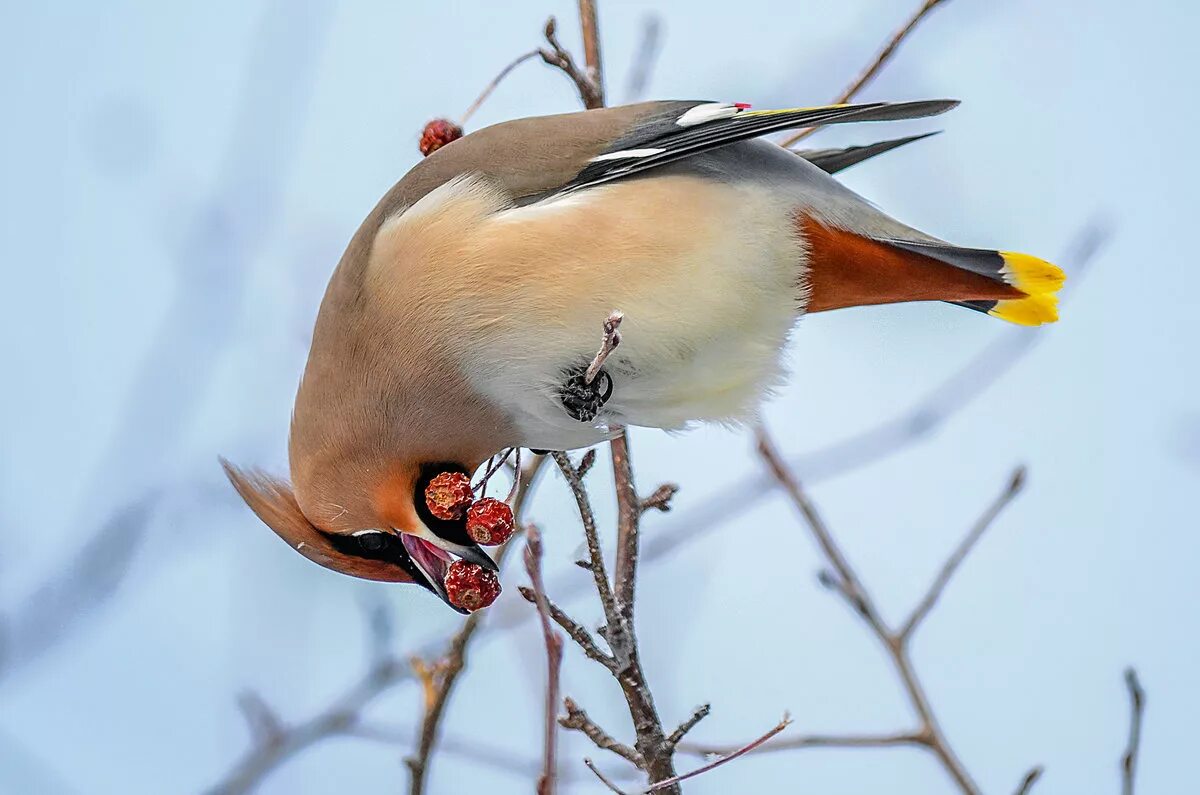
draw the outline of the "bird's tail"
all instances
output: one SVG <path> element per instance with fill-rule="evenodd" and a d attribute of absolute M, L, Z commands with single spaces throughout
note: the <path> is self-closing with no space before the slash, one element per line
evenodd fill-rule
<path fill-rule="evenodd" d="M 932 300 L 945 301 L 991 315 L 1016 324 L 1033 326 L 1057 321 L 1057 293 L 1066 279 L 1059 267 L 1030 255 L 992 250 L 961 248 L 938 242 L 871 237 L 821 223 L 805 215 L 799 220 L 809 251 L 809 313 L 850 306 Z"/>

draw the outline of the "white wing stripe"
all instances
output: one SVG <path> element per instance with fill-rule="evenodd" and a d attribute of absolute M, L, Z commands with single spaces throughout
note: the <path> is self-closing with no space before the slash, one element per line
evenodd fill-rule
<path fill-rule="evenodd" d="M 660 148 L 643 148 L 618 151 L 600 155 L 591 159 L 589 162 L 599 162 L 611 160 L 631 158 L 640 158 L 647 157 L 659 154 L 667 150 Z"/>
<path fill-rule="evenodd" d="M 693 126 L 711 121 L 735 116 L 741 109 L 737 105 L 729 103 L 706 103 L 691 108 L 675 121 L 675 125 L 683 127 Z"/>

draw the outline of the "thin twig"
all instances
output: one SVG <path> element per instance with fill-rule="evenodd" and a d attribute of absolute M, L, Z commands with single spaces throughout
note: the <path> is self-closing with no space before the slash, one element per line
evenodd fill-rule
<path fill-rule="evenodd" d="M 603 323 L 603 334 L 600 348 L 584 373 L 584 382 L 589 385 L 594 381 L 603 365 L 611 354 L 621 344 L 621 335 L 619 329 L 624 317 L 623 313 L 618 310 L 613 310 Z"/>
<path fill-rule="evenodd" d="M 283 761 L 329 738 L 350 733 L 357 722 L 364 707 L 397 684 L 412 677 L 408 668 L 397 658 L 388 658 L 373 665 L 364 676 L 328 707 L 306 721 L 288 727 L 279 723 L 269 737 L 255 737 L 258 741 L 221 781 L 208 791 L 208 795 L 243 795 L 252 791 Z"/>
<path fill-rule="evenodd" d="M 559 696 L 560 671 L 563 653 L 563 639 L 553 628 L 542 574 L 541 563 L 543 550 L 540 532 L 534 524 L 526 527 L 526 546 L 524 558 L 525 567 L 531 581 L 533 600 L 540 619 L 547 653 L 547 681 L 545 701 L 545 732 L 543 752 L 543 768 L 537 783 L 536 791 L 538 795 L 552 795 L 556 790 L 557 756 L 557 711 Z"/>
<path fill-rule="evenodd" d="M 932 584 L 897 634 L 902 641 L 906 641 L 932 609 L 957 569 L 995 519 L 1019 494 L 1023 487 L 1026 476 L 1025 467 L 1017 467 L 1004 490 L 988 508 L 946 561 Z"/>
<path fill-rule="evenodd" d="M 636 491 L 629 452 L 628 437 L 624 428 L 620 428 L 611 441 L 610 446 L 618 508 L 617 546 L 614 567 L 614 591 L 619 607 L 627 620 L 631 620 L 634 602 L 639 546 L 638 534 L 641 515 L 641 500 Z"/>
<path fill-rule="evenodd" d="M 617 795 L 628 795 L 603 774 L 599 770 L 595 765 L 590 758 L 584 758 L 584 763 L 588 768 L 609 790 Z"/>
<path fill-rule="evenodd" d="M 433 666 L 435 674 L 427 680 L 430 692 L 425 705 L 416 751 L 405 760 L 410 770 L 410 795 L 420 795 L 424 793 L 429 761 L 437 741 L 442 721 L 455 684 L 466 665 L 468 647 L 487 611 L 479 611 L 470 615 L 451 639 L 441 660 Z M 536 456 L 525 473 L 521 473 L 521 484 L 512 502 L 514 516 L 519 527 L 521 516 L 545 458 Z M 501 564 L 513 545 L 510 540 L 496 555 L 497 564 Z"/>
<path fill-rule="evenodd" d="M 878 748 L 916 746 L 921 747 L 926 744 L 926 738 L 919 734 L 911 732 L 877 735 L 809 735 L 783 738 L 767 743 L 756 749 L 756 753 L 765 753 L 813 748 Z M 729 755 L 736 751 L 742 745 L 716 745 L 692 743 L 680 743 L 678 749 L 682 752 L 698 756 Z"/>
<path fill-rule="evenodd" d="M 583 485 L 580 473 L 581 465 L 578 469 L 572 465 L 566 453 L 555 450 L 551 456 L 563 474 L 575 498 L 582 523 L 589 555 L 590 568 L 605 616 L 605 620 L 611 625 L 617 621 L 619 616 L 600 546 L 597 527 L 589 496 Z M 586 454 L 583 462 L 589 461 Z"/>
<path fill-rule="evenodd" d="M 617 673 L 615 660 L 599 648 L 590 634 L 583 626 L 573 619 L 551 600 L 547 598 L 546 605 L 551 619 L 566 631 L 569 636 L 581 647 L 587 657 L 599 663 L 612 673 Z M 519 591 L 528 602 L 536 604 L 536 595 L 532 589 L 519 586 Z"/>
<path fill-rule="evenodd" d="M 1045 770 L 1040 766 L 1035 766 L 1029 770 L 1023 778 L 1015 795 L 1027 795 L 1032 789 L 1035 783 L 1039 780 Z"/>
<path fill-rule="evenodd" d="M 758 748 L 766 743 L 786 728 L 792 721 L 786 714 L 778 724 L 761 736 L 730 754 L 717 759 L 694 770 L 656 783 L 645 790 L 646 793 L 655 792 L 678 784 L 683 781 L 710 771 Z"/>
<path fill-rule="evenodd" d="M 1122 795 L 1134 795 L 1137 761 L 1140 748 L 1141 729 L 1145 703 L 1145 693 L 1141 685 L 1135 669 L 1129 667 L 1125 672 L 1125 682 L 1129 693 L 1131 714 L 1129 734 L 1126 749 L 1121 759 L 1122 781 Z"/>
<path fill-rule="evenodd" d="M 570 697 L 564 699 L 564 708 L 567 714 L 558 719 L 559 725 L 565 728 L 581 732 L 591 740 L 598 748 L 617 754 L 633 764 L 640 769 L 645 767 L 645 761 L 639 751 L 616 740 L 590 718 L 584 710 Z"/>
<path fill-rule="evenodd" d="M 603 98 L 598 88 L 586 71 L 580 69 L 570 54 L 557 39 L 557 24 L 554 17 L 550 17 L 544 26 L 544 36 L 551 49 L 542 49 L 538 51 L 544 62 L 559 69 L 574 83 L 585 108 L 592 109 L 603 107 Z"/>
<path fill-rule="evenodd" d="M 862 73 L 833 100 L 831 104 L 844 104 L 854 98 L 880 71 L 894 55 L 901 44 L 917 27 L 933 9 L 947 0 L 925 0 L 922 4 L 901 28 L 897 30 Z M 809 128 L 799 131 L 780 143 L 785 147 L 790 147 L 812 134 L 816 128 Z"/>
<path fill-rule="evenodd" d="M 886 649 L 921 726 L 915 734 L 921 738 L 921 743 L 933 753 L 964 795 L 979 795 L 980 790 L 952 748 L 937 720 L 924 688 L 912 664 L 905 638 L 889 629 L 877 610 L 872 599 L 812 503 L 779 454 L 765 430 L 758 430 L 759 452 L 770 470 L 786 491 L 802 515 L 835 572 L 833 583 L 855 609 Z"/>
<path fill-rule="evenodd" d="M 278 742 L 284 733 L 284 729 L 282 721 L 272 708 L 256 693 L 252 691 L 246 691 L 238 695 L 237 704 L 245 719 L 253 740 L 255 744 L 260 746 L 272 744 Z"/>
<path fill-rule="evenodd" d="M 624 94 L 624 102 L 630 103 L 640 101 L 644 96 L 661 48 L 662 21 L 658 15 L 651 13 L 643 17 L 640 38 L 630 70 Z"/>
<path fill-rule="evenodd" d="M 673 747 L 677 746 L 687 733 L 691 731 L 698 723 L 709 715 L 711 711 L 711 704 L 703 704 L 695 709 L 692 714 L 677 727 L 667 738 L 667 743 Z"/>
<path fill-rule="evenodd" d="M 519 56 L 504 67 L 482 91 L 462 115 L 458 123 L 460 127 L 464 127 L 472 116 L 494 91 L 498 86 L 515 68 L 525 62 L 541 55 L 540 49 L 535 49 Z"/>
<path fill-rule="evenodd" d="M 596 107 L 603 107 L 606 103 L 597 10 L 595 0 L 579 0 L 578 4 L 585 59 L 589 79 L 594 87 L 596 95 Z"/>
<path fill-rule="evenodd" d="M 679 492 L 679 486 L 672 483 L 668 483 L 659 486 L 651 495 L 641 500 L 640 505 L 640 511 L 644 513 L 652 509 L 662 512 L 669 512 L 672 498 Z"/>

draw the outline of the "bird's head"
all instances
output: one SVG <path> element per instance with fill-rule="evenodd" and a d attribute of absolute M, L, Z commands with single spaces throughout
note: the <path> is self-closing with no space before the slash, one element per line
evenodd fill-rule
<path fill-rule="evenodd" d="M 222 460 L 231 483 L 257 516 L 292 548 L 320 566 L 351 576 L 376 581 L 416 584 L 434 593 L 456 612 L 467 612 L 450 603 L 443 581 L 447 568 L 455 557 L 496 572 L 496 563 L 467 535 L 465 519 L 445 520 L 431 514 L 423 496 L 430 480 L 441 472 L 460 472 L 469 476 L 474 462 L 413 462 L 391 466 L 382 477 L 372 479 L 369 472 L 344 472 L 336 479 L 301 477 L 297 487 L 262 472 L 242 470 Z M 346 477 L 353 478 L 354 486 L 348 489 Z"/>

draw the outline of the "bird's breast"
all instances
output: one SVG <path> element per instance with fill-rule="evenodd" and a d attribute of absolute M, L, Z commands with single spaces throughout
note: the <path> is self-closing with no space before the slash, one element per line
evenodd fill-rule
<path fill-rule="evenodd" d="M 673 429 L 697 420 L 738 421 L 753 414 L 764 392 L 780 379 L 780 350 L 798 313 L 803 280 L 803 247 L 795 232 L 790 205 L 764 187 L 749 184 L 731 185 L 684 174 L 623 181 L 525 207 L 507 208 L 483 218 L 458 243 L 454 262 L 443 283 L 454 285 L 440 311 L 453 317 L 467 375 L 476 389 L 514 416 L 526 446 L 567 449 L 601 440 L 607 421 Z M 565 412 L 558 395 L 566 374 L 589 361 L 600 346 L 602 323 L 613 309 L 623 311 L 622 343 L 605 368 L 614 380 L 613 395 L 594 425 L 581 423 Z"/>

